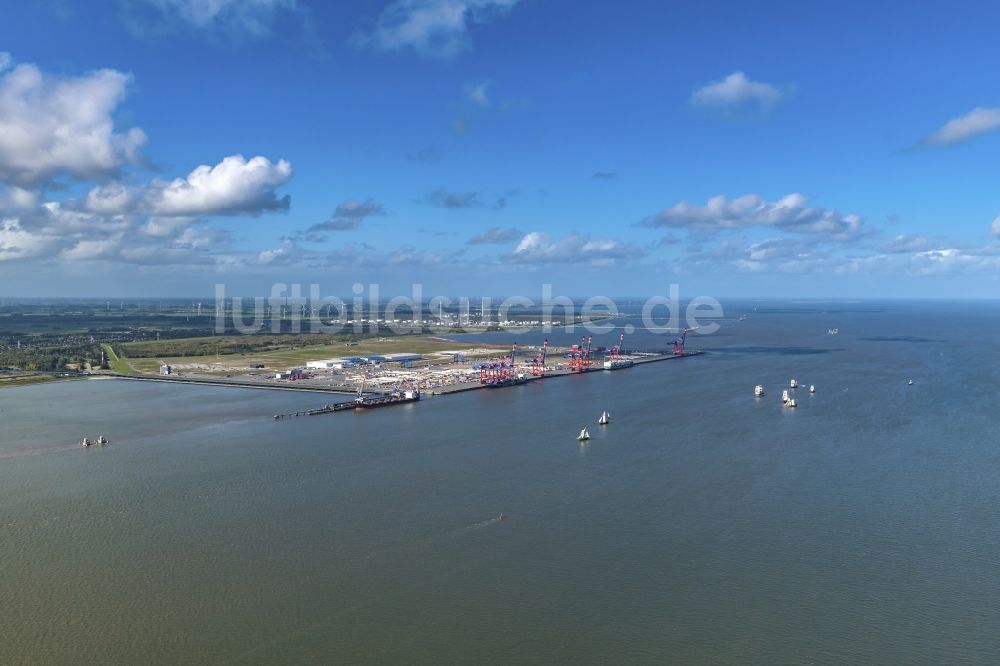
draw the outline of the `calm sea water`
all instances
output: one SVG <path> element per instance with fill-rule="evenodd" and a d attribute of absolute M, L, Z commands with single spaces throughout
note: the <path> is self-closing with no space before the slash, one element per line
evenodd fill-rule
<path fill-rule="evenodd" d="M 429 398 L 412 406 L 273 422 L 270 414 L 321 405 L 323 396 L 116 381 L 71 382 L 0 391 L 0 663 L 262 663 L 306 661 L 408 663 L 995 663 L 1000 657 L 1000 310 L 998 304 L 790 302 L 731 303 L 719 334 L 688 339 L 704 356 L 505 389 Z M 791 376 L 818 388 L 814 396 L 800 390 L 797 410 L 782 408 L 779 395 Z M 80 450 L 75 442 L 102 433 L 113 440 L 108 449 Z M 635 334 L 633 346 L 667 346 L 662 337 Z M 594 437 L 583 447 L 574 438 L 585 423 Z M 594 423 L 604 408 L 616 419 L 605 429 Z M 751 397 L 757 382 L 769 389 L 763 401 Z"/>

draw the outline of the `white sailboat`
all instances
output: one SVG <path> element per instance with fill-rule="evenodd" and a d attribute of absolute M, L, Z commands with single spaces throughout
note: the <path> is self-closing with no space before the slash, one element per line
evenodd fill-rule
<path fill-rule="evenodd" d="M 755 397 L 761 397 L 765 395 L 764 387 L 761 385 L 756 385 L 754 389 L 754 393 Z"/>
<path fill-rule="evenodd" d="M 790 389 L 794 389 L 798 388 L 798 383 L 797 379 L 792 378 L 790 381 Z"/>
<path fill-rule="evenodd" d="M 604 411 L 598 421 L 599 425 L 607 425 L 610 421 L 610 417 L 607 411 Z"/>
<path fill-rule="evenodd" d="M 786 404 L 789 400 L 789 394 L 787 389 L 782 391 L 782 401 Z"/>
<path fill-rule="evenodd" d="M 796 400 L 793 398 L 791 398 L 785 403 L 787 407 L 792 407 L 792 408 L 796 407 Z"/>
<path fill-rule="evenodd" d="M 577 438 L 579 440 L 577 441 L 582 441 L 589 440 L 590 436 L 586 428 L 583 428 Z"/>
<path fill-rule="evenodd" d="M 810 393 L 815 393 L 816 390 L 814 385 L 810 385 L 809 390 Z"/>

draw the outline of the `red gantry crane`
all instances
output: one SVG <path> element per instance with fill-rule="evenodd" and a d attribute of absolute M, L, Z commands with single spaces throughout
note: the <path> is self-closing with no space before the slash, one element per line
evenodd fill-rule
<path fill-rule="evenodd" d="M 534 376 L 544 377 L 545 373 L 545 357 L 546 357 L 548 341 L 545 339 L 539 354 L 532 359 L 532 365 L 531 374 Z"/>
<path fill-rule="evenodd" d="M 609 360 L 615 361 L 621 359 L 623 355 L 623 350 L 624 332 L 621 332 L 619 342 L 617 346 L 610 348 L 607 355 Z"/>
<path fill-rule="evenodd" d="M 698 326 L 693 328 L 686 328 L 681 330 L 681 335 L 673 341 L 673 355 L 680 356 L 684 355 L 685 351 L 685 346 L 686 336 L 689 331 L 697 330 Z"/>
<path fill-rule="evenodd" d="M 590 352 L 592 341 L 592 336 L 589 338 L 581 337 L 581 344 L 572 350 L 571 367 L 571 371 L 576 372 L 584 372 L 590 370 Z"/>

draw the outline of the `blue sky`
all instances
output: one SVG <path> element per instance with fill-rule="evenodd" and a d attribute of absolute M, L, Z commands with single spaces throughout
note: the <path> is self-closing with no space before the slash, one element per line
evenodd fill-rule
<path fill-rule="evenodd" d="M 565 3 L 548 0 L 368 0 L 334 3 L 296 0 L 130 0 L 84 3 L 3 3 L 0 54 L 0 277 L 3 295 L 209 295 L 220 281 L 233 293 L 265 293 L 275 281 L 321 284 L 324 294 L 348 294 L 354 282 L 381 284 L 384 293 L 406 292 L 417 281 L 429 294 L 538 294 L 544 282 L 569 295 L 664 293 L 676 281 L 685 296 L 876 296 L 995 297 L 1000 279 L 1000 57 L 994 35 L 1000 12 L 992 3 L 782 3 L 698 2 Z"/>

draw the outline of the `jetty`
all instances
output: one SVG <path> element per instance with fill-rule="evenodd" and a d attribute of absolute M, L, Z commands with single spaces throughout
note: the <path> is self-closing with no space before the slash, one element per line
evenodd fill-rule
<path fill-rule="evenodd" d="M 283 414 L 277 414 L 272 417 L 277 420 L 301 416 L 313 416 L 351 410 L 364 410 L 419 401 L 421 392 L 413 388 L 405 390 L 395 390 L 389 393 L 371 394 L 361 394 L 353 400 L 324 405 L 318 408 Z"/>

